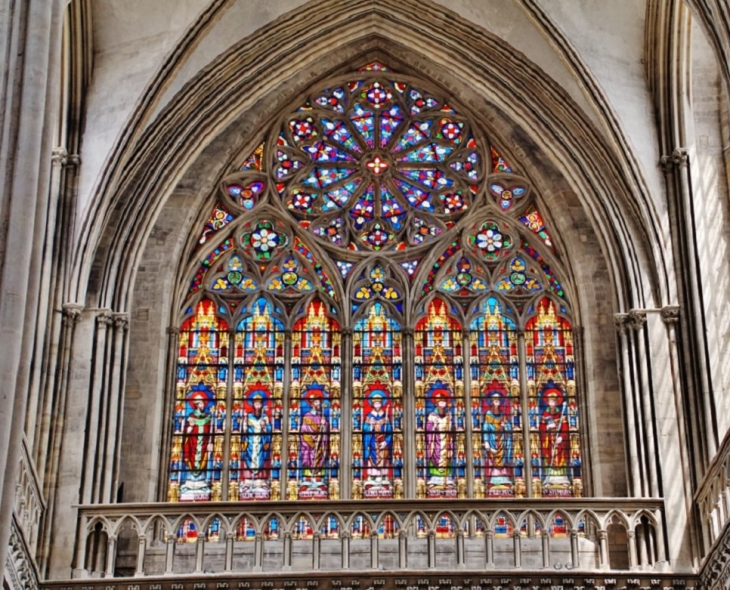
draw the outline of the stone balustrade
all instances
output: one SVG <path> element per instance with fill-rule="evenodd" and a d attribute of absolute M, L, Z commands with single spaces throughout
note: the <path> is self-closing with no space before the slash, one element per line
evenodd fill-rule
<path fill-rule="evenodd" d="M 430 501 L 415 500 L 303 502 L 116 504 L 80 506 L 75 578 L 132 576 L 136 577 L 273 572 L 411 571 L 494 570 L 573 570 L 584 572 L 623 570 L 661 571 L 666 563 L 661 499 L 606 499 L 522 500 L 506 499 Z"/>
<path fill-rule="evenodd" d="M 698 506 L 702 529 L 704 545 L 704 550 L 703 554 L 707 555 L 713 546 L 723 534 L 730 517 L 730 434 L 724 440 L 722 445 L 709 467 L 695 495 L 695 501 Z"/>
<path fill-rule="evenodd" d="M 16 493 L 14 509 L 16 521 L 23 537 L 26 546 L 30 552 L 31 557 L 35 558 L 38 530 L 38 524 L 45 509 L 45 502 L 39 484 L 38 477 L 24 441 L 23 441 L 19 472 L 16 487 Z"/>

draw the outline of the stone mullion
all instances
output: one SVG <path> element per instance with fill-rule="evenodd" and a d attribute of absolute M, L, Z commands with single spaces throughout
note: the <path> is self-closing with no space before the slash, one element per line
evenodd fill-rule
<path fill-rule="evenodd" d="M 523 468 L 525 483 L 525 492 L 527 497 L 532 497 L 533 493 L 532 484 L 532 466 L 531 462 L 529 412 L 529 396 L 527 362 L 527 352 L 525 332 L 524 328 L 519 328 L 516 332 L 518 343 L 518 368 L 520 392 L 521 413 L 522 417 L 523 455 Z"/>
<path fill-rule="evenodd" d="M 641 466 L 642 462 L 637 445 L 637 434 L 635 410 L 633 396 L 633 388 L 631 376 L 630 353 L 630 343 L 627 334 L 628 314 L 616 314 L 613 319 L 619 335 L 621 374 L 623 382 L 622 387 L 624 395 L 624 411 L 626 434 L 628 440 L 629 452 L 627 459 L 630 472 L 630 487 L 633 498 L 643 496 L 642 489 Z"/>
<path fill-rule="evenodd" d="M 353 457 L 352 452 L 352 438 L 353 434 L 352 425 L 353 379 L 353 329 L 344 327 L 341 331 L 341 367 L 340 408 L 340 431 L 339 476 L 340 499 L 350 499 L 352 492 L 351 479 Z"/>
<path fill-rule="evenodd" d="M 288 499 L 288 495 L 287 491 L 288 485 L 289 449 L 290 411 L 290 391 L 291 377 L 292 347 L 293 333 L 291 329 L 284 330 L 284 353 L 282 406 L 281 459 L 280 484 L 280 499 Z"/>
<path fill-rule="evenodd" d="M 403 417 L 404 471 L 403 475 L 405 480 L 404 487 L 405 498 L 416 498 L 417 471 L 416 467 L 415 400 L 415 366 L 414 362 L 415 356 L 414 333 L 413 328 L 405 328 L 403 332 L 402 354 L 405 361 L 403 365 Z"/>
<path fill-rule="evenodd" d="M 223 459 L 221 478 L 221 501 L 229 501 L 230 471 L 230 466 L 231 444 L 233 435 L 232 428 L 232 411 L 234 399 L 235 359 L 237 330 L 235 324 L 230 325 L 228 349 L 228 357 L 227 361 L 228 367 L 226 385 L 226 416 L 224 426 Z"/>
<path fill-rule="evenodd" d="M 471 391 L 471 369 L 472 365 L 470 341 L 470 330 L 465 327 L 462 331 L 462 352 L 464 380 L 464 393 L 465 429 L 466 445 L 465 443 L 467 490 L 466 498 L 473 498 L 475 485 L 474 477 L 473 460 L 474 453 L 473 444 L 473 427 L 471 413 L 471 406 L 472 402 Z M 472 528 L 473 523 L 470 523 L 470 528 Z"/>

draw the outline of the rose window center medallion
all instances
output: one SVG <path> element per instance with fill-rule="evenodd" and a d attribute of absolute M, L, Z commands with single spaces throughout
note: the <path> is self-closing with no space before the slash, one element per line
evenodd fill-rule
<path fill-rule="evenodd" d="M 286 117 L 275 138 L 273 175 L 276 186 L 285 206 L 302 226 L 328 246 L 358 252 L 389 250 L 397 251 L 426 244 L 453 225 L 471 206 L 484 174 L 480 150 L 468 120 L 454 109 L 445 98 L 418 87 L 379 64 L 370 64 L 354 75 L 336 80 L 310 95 L 304 103 Z"/>
<path fill-rule="evenodd" d="M 376 154 L 363 158 L 363 162 L 365 163 L 365 167 L 374 175 L 378 176 L 386 172 L 390 167 L 390 165 L 386 158 L 377 153 Z"/>

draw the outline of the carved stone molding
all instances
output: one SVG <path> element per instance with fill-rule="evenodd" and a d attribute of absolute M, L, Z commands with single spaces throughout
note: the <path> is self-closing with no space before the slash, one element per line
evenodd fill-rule
<path fill-rule="evenodd" d="M 679 306 L 666 306 L 660 312 L 662 321 L 668 326 L 675 326 L 679 322 L 680 316 L 680 310 Z"/>
<path fill-rule="evenodd" d="M 663 155 L 660 159 L 660 164 L 665 174 L 667 174 L 677 167 L 686 166 L 688 162 L 688 150 L 685 148 L 677 148 L 669 155 Z"/>

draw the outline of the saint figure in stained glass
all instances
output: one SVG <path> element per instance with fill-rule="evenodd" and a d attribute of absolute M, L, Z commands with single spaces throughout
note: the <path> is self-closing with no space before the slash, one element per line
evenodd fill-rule
<path fill-rule="evenodd" d="M 189 403 L 192 409 L 187 416 L 184 431 L 186 436 L 183 448 L 183 461 L 187 472 L 182 488 L 182 493 L 197 491 L 208 493 L 208 483 L 206 479 L 206 473 L 212 466 L 213 439 L 212 434 L 214 425 L 213 416 L 211 409 L 214 404 L 208 391 L 204 389 L 191 392 Z"/>
<path fill-rule="evenodd" d="M 272 425 L 270 418 L 264 410 L 264 405 L 268 400 L 268 393 L 262 389 L 256 389 L 248 397 L 248 411 L 244 415 L 242 431 L 242 462 L 243 466 L 242 477 L 246 479 L 252 479 L 254 483 L 254 488 L 268 488 L 268 470 L 270 466 Z"/>
<path fill-rule="evenodd" d="M 356 323 L 353 335 L 353 412 L 352 419 L 353 441 L 353 498 L 403 498 L 402 461 L 403 456 L 401 359 L 402 347 L 400 327 L 382 302 L 376 301 L 369 307 L 367 315 Z M 374 282 L 362 286 L 356 294 L 355 300 L 366 291 L 368 298 L 375 297 L 374 293 L 384 293 L 384 298 L 388 298 L 388 293 L 395 293 L 394 288 L 384 286 L 385 271 L 378 265 L 370 275 Z"/>
<path fill-rule="evenodd" d="M 367 481 L 373 481 L 377 484 L 388 478 L 391 461 L 392 441 L 392 428 L 387 409 L 383 405 L 388 403 L 385 392 L 375 389 L 370 395 L 371 409 L 366 416 L 363 427 L 364 433 L 364 448 L 367 476 Z"/>
<path fill-rule="evenodd" d="M 452 394 L 439 383 L 431 392 L 430 397 L 432 404 L 432 408 L 427 417 L 426 426 L 427 461 L 430 484 L 434 486 L 452 487 L 454 485 L 452 465 L 454 457 L 454 446 L 452 406 Z"/>
<path fill-rule="evenodd" d="M 502 488 L 510 489 L 512 482 L 513 451 L 513 432 L 510 400 L 500 390 L 493 390 L 486 395 L 489 405 L 484 417 L 482 442 L 484 448 L 485 468 L 487 483 L 490 490 Z"/>
<path fill-rule="evenodd" d="M 301 428 L 300 462 L 305 478 L 304 486 L 319 488 L 324 480 L 325 470 L 329 452 L 329 425 L 324 413 L 323 403 L 324 391 L 319 388 L 311 388 L 306 392 L 303 403 L 304 409 Z"/>
<path fill-rule="evenodd" d="M 544 467 L 543 486 L 549 489 L 563 487 L 568 488 L 570 483 L 568 477 L 568 466 L 570 449 L 569 428 L 569 422 L 566 402 L 561 391 L 555 387 L 548 386 L 542 394 L 542 411 L 539 428 L 541 452 Z"/>

